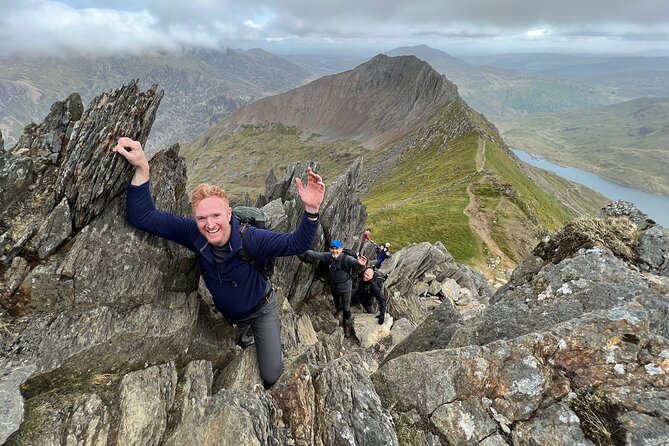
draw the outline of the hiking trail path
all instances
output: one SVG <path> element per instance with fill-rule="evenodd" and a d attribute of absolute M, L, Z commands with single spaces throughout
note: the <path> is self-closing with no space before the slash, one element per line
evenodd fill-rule
<path fill-rule="evenodd" d="M 499 259 L 499 265 L 495 268 L 491 267 L 488 263 L 480 266 L 486 277 L 493 280 L 500 279 L 506 282 L 506 270 L 515 268 L 516 263 L 503 252 L 492 237 L 494 212 L 482 210 L 481 203 L 474 193 L 472 189 L 476 183 L 472 183 L 467 187 L 467 191 L 469 198 L 469 202 L 463 211 L 468 217 L 470 229 L 481 239 L 488 249 L 489 257 L 495 257 Z M 478 173 L 482 173 L 485 166 L 485 150 L 486 142 L 484 138 L 479 137 L 476 158 L 476 168 Z"/>

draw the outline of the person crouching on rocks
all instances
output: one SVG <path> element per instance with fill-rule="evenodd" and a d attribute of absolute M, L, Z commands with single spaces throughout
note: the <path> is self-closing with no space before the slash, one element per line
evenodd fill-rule
<path fill-rule="evenodd" d="M 354 257 L 343 253 L 343 244 L 338 240 L 333 240 L 330 244 L 330 248 L 329 252 L 318 252 L 311 250 L 306 251 L 303 256 L 308 259 L 315 260 L 324 264 L 328 269 L 327 278 L 336 311 L 336 317 L 339 317 L 340 312 L 343 313 L 343 324 L 344 334 L 347 338 L 354 336 L 353 323 L 350 310 L 352 287 L 352 280 L 353 276 L 359 273 L 360 269 L 366 265 L 368 259 L 364 256 Z"/>
<path fill-rule="evenodd" d="M 357 289 L 353 291 L 352 305 L 362 304 L 365 312 L 371 314 L 375 313 L 374 304 L 375 298 L 379 303 L 379 315 L 377 315 L 379 325 L 384 324 L 387 304 L 387 301 L 383 293 L 383 286 L 380 279 L 376 275 L 374 268 L 372 266 L 365 268 L 359 285 Z"/>

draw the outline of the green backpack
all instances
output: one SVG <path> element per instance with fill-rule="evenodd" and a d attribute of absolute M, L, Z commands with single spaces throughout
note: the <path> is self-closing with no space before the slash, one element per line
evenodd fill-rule
<path fill-rule="evenodd" d="M 242 224 L 247 224 L 254 227 L 262 229 L 267 229 L 270 227 L 271 223 L 269 216 L 260 208 L 248 206 L 237 206 L 233 208 L 233 213 Z"/>

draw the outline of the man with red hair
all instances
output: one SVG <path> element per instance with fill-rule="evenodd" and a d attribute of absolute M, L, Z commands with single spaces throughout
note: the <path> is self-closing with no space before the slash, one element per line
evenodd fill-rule
<path fill-rule="evenodd" d="M 217 186 L 201 184 L 192 192 L 191 201 L 194 218 L 187 218 L 160 211 L 155 208 L 150 191 L 150 170 L 148 160 L 139 142 L 122 136 L 113 150 L 124 157 L 135 169 L 127 194 L 127 221 L 138 228 L 182 245 L 196 253 L 206 286 L 212 294 L 215 306 L 231 323 L 250 325 L 255 339 L 259 368 L 265 386 L 269 387 L 277 381 L 283 370 L 283 357 L 281 349 L 280 324 L 277 301 L 270 282 L 261 272 L 270 257 L 287 256 L 302 253 L 310 248 L 319 226 L 319 209 L 324 197 L 325 187 L 321 177 L 308 168 L 306 187 L 300 178 L 296 178 L 299 195 L 304 205 L 305 212 L 296 230 L 291 233 L 282 233 L 256 228 L 248 228 L 244 238 L 244 249 L 253 260 L 253 264 L 241 258 L 242 240 L 239 230 L 241 225 L 233 214 L 225 191 Z"/>

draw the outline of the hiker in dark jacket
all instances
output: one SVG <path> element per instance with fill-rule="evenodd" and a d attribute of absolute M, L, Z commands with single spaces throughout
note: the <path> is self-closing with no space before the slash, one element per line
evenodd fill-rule
<path fill-rule="evenodd" d="M 343 244 L 338 240 L 333 240 L 330 244 L 330 252 L 318 252 L 311 250 L 306 251 L 304 255 L 308 258 L 325 264 L 328 268 L 327 278 L 336 311 L 343 313 L 343 323 L 345 336 L 349 337 L 353 336 L 353 322 L 350 311 L 350 307 L 352 287 L 352 277 L 367 263 L 367 258 L 363 256 L 356 258 L 343 253 Z"/>
<path fill-rule="evenodd" d="M 374 244 L 377 255 L 377 260 L 374 266 L 377 269 L 381 268 L 383 261 L 393 256 L 389 252 L 390 243 L 386 242 L 386 243 L 380 245 L 375 243 Z"/>
<path fill-rule="evenodd" d="M 381 282 L 377 277 L 373 267 L 367 267 L 364 271 L 361 280 L 357 289 L 353 291 L 352 305 L 361 304 L 367 314 L 375 314 L 374 305 L 375 298 L 379 303 L 379 309 L 378 322 L 381 326 L 385 320 L 387 301 L 383 293 L 383 286 Z"/>
<path fill-rule="evenodd" d="M 318 209 L 323 200 L 325 187 L 321 177 L 308 168 L 307 173 L 308 180 L 305 188 L 300 179 L 296 179 L 299 194 L 304 204 L 305 212 L 296 230 L 291 233 L 282 233 L 250 227 L 244 239 L 244 249 L 254 261 L 255 265 L 241 258 L 242 242 L 239 231 L 239 221 L 233 216 L 226 193 L 220 187 L 204 184 L 197 187 L 190 196 L 194 218 L 187 218 L 160 211 L 155 208 L 150 191 L 149 163 L 139 142 L 123 136 L 113 150 L 128 160 L 136 169 L 127 190 L 127 221 L 138 228 L 182 245 L 198 254 L 198 261 L 206 285 L 212 295 L 216 308 L 232 323 L 251 325 L 255 340 L 258 362 L 262 378 L 267 388 L 277 381 L 283 370 L 283 356 L 281 350 L 280 324 L 277 301 L 270 283 L 258 269 L 265 266 L 269 257 L 294 255 L 305 251 L 311 246 L 319 225 Z"/>

